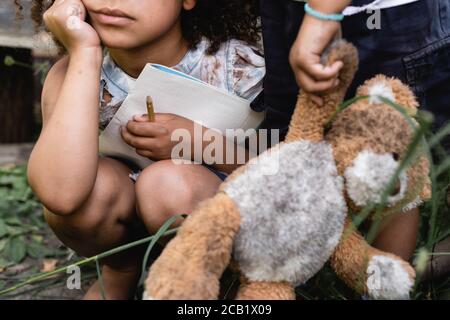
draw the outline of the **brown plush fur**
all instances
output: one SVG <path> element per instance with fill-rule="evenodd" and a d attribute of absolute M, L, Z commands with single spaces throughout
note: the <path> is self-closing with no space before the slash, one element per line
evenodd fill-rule
<path fill-rule="evenodd" d="M 354 227 L 352 222 L 348 217 L 345 224 L 345 230 L 343 235 L 330 260 L 332 266 L 338 276 L 350 287 L 362 294 L 367 292 L 366 281 L 368 276 L 366 272 L 368 264 L 371 258 L 377 255 L 387 256 L 399 259 L 404 267 L 408 272 L 411 278 L 415 279 L 415 271 L 408 263 L 393 255 L 381 251 L 371 247 L 357 231 L 354 231 Z"/>
<path fill-rule="evenodd" d="M 343 61 L 345 67 L 339 77 L 340 82 L 337 88 L 327 94 L 323 97 L 324 105 L 320 106 L 316 105 L 307 93 L 303 90 L 299 95 L 298 102 L 290 123 L 289 131 L 285 140 L 287 143 L 300 140 L 307 140 L 315 142 L 323 140 L 324 126 L 335 111 L 337 106 L 343 101 L 346 91 L 352 80 L 358 65 L 358 57 L 357 52 L 352 46 L 343 46 L 338 50 L 332 50 L 328 57 L 328 65 L 332 64 L 336 61 Z"/>
<path fill-rule="evenodd" d="M 201 203 L 194 213 L 186 219 L 177 235 L 166 247 L 163 254 L 151 268 L 146 285 L 148 295 L 162 299 L 216 299 L 219 293 L 219 279 L 230 261 L 233 241 L 240 224 L 240 215 L 235 205 L 224 193 L 219 193 L 214 197 Z"/>
<path fill-rule="evenodd" d="M 388 105 L 382 104 L 368 106 L 367 100 L 361 100 L 338 114 L 330 130 L 326 135 L 325 139 L 333 145 L 334 155 L 339 173 L 343 175 L 345 169 L 349 167 L 358 153 L 366 149 L 370 150 L 378 154 L 390 153 L 401 160 L 413 138 L 414 130 L 402 114 Z M 413 202 L 419 194 L 423 200 L 429 199 L 431 194 L 428 159 L 423 153 L 407 171 L 408 179 L 408 192 L 403 201 L 391 210 L 386 209 L 383 216 L 399 210 L 408 203 Z M 362 95 L 367 95 L 367 87 L 376 81 L 386 81 L 392 86 L 397 102 L 407 108 L 409 114 L 416 114 L 416 101 L 410 90 L 398 80 L 387 78 L 383 76 L 376 76 L 357 91 Z M 348 199 L 351 209 L 356 212 L 360 210 Z"/>
<path fill-rule="evenodd" d="M 268 300 L 266 299 L 275 300 L 295 300 L 295 292 L 293 286 L 286 282 L 243 282 L 240 287 L 236 299 L 239 300 Z"/>
<path fill-rule="evenodd" d="M 373 78 L 368 80 L 359 88 L 357 92 L 357 96 L 365 96 L 369 95 L 369 90 L 370 86 L 381 81 L 387 81 L 392 89 L 397 101 L 400 102 L 401 106 L 406 108 L 407 113 L 412 117 L 417 114 L 417 109 L 419 106 L 416 98 L 411 90 L 405 90 L 405 85 L 399 79 L 386 77 L 382 75 L 378 75 Z"/>
<path fill-rule="evenodd" d="M 339 86 L 322 97 L 325 103 L 322 107 L 316 106 L 307 93 L 301 93 L 290 125 L 290 129 L 285 143 L 301 140 L 307 140 L 315 142 L 326 140 L 332 145 L 338 173 L 342 175 L 360 151 L 367 149 L 379 154 L 391 153 L 401 160 L 413 135 L 413 130 L 399 112 L 383 104 L 369 105 L 368 100 L 361 100 L 337 115 L 330 129 L 325 135 L 324 126 L 332 117 L 337 107 L 341 103 L 357 69 L 357 50 L 346 42 L 341 42 L 332 48 L 327 58 L 328 64 L 341 59 L 345 67 L 341 73 Z M 158 299 L 217 299 L 219 290 L 219 280 L 224 270 L 230 262 L 233 242 L 240 225 L 240 215 L 237 207 L 224 191 L 227 184 L 247 170 L 245 165 L 234 172 L 222 185 L 218 194 L 213 198 L 202 203 L 183 224 L 177 236 L 171 241 L 157 261 L 152 266 L 146 284 L 148 296 Z M 348 286 L 361 293 L 366 293 L 367 269 L 368 263 L 374 255 L 388 257 L 399 261 L 412 280 L 415 273 L 408 263 L 399 258 L 371 247 L 357 231 L 353 229 L 351 220 L 347 218 L 343 235 L 330 260 L 338 276 L 344 280 Z M 295 299 L 295 293 L 290 283 L 249 282 L 243 276 L 237 299 Z M 420 155 L 407 172 L 409 184 L 407 195 L 400 205 L 405 205 L 414 200 L 419 193 L 425 201 L 430 195 L 430 184 L 428 176 L 428 163 L 425 155 Z M 369 86 L 375 81 L 387 81 L 391 86 L 397 102 L 406 107 L 410 116 L 416 113 L 417 103 L 411 91 L 399 81 L 380 76 L 369 81 L 359 89 L 358 95 L 367 95 Z M 362 209 L 356 207 L 347 196 L 348 205 L 355 210 Z"/>

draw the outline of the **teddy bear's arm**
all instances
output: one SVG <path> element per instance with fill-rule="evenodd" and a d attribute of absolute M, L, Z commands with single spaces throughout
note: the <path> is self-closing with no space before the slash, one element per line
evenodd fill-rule
<path fill-rule="evenodd" d="M 285 142 L 291 142 L 301 140 L 308 140 L 314 142 L 322 141 L 324 138 L 324 127 L 344 98 L 348 88 L 352 81 L 358 65 L 358 53 L 355 47 L 344 40 L 338 40 L 332 44 L 322 58 L 324 65 L 331 65 L 337 61 L 342 61 L 344 66 L 339 75 L 339 85 L 322 95 L 323 105 L 319 106 L 311 99 L 311 95 L 303 90 L 300 91 L 296 107 L 291 120 L 288 133 Z"/>
<path fill-rule="evenodd" d="M 240 216 L 236 205 L 226 194 L 221 192 L 214 197 L 203 202 L 196 209 L 186 220 L 181 227 L 176 237 L 170 241 L 161 255 L 151 267 L 146 282 L 146 293 L 144 297 L 150 299 L 194 299 L 205 300 L 218 298 L 220 277 L 230 262 L 233 242 L 240 225 Z"/>
<path fill-rule="evenodd" d="M 377 299 L 408 299 L 410 291 L 414 283 L 415 273 L 414 269 L 406 262 L 402 259 L 394 255 L 379 250 L 369 245 L 363 237 L 356 230 L 352 230 L 352 221 L 347 217 L 343 235 L 331 258 L 331 264 L 338 276 L 350 287 L 359 293 L 368 295 L 369 297 Z"/>

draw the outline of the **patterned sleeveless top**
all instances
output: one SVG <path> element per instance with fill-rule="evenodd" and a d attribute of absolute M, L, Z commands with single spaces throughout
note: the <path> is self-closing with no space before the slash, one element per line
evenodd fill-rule
<path fill-rule="evenodd" d="M 262 90 L 265 73 L 265 62 L 261 50 L 242 41 L 232 40 L 225 42 L 215 54 L 209 56 L 206 52 L 209 42 L 205 39 L 199 43 L 195 49 L 188 51 L 182 60 L 173 68 L 217 87 L 225 90 L 250 101 L 254 100 Z M 110 55 L 106 52 L 101 70 L 100 91 L 100 112 L 99 127 L 102 131 L 110 122 L 133 86 L 136 79 L 132 78 L 116 65 Z"/>

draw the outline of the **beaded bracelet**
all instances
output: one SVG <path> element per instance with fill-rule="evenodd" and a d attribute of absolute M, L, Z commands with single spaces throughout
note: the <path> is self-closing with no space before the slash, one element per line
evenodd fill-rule
<path fill-rule="evenodd" d="M 341 21 L 344 19 L 344 14 L 325 14 L 315 10 L 314 9 L 310 7 L 308 3 L 305 3 L 305 7 L 304 8 L 306 13 L 318 19 L 322 20 Z"/>

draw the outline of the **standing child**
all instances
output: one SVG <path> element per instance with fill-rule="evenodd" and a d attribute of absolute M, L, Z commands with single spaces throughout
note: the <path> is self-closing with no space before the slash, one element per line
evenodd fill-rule
<path fill-rule="evenodd" d="M 320 63 L 321 54 L 334 38 L 342 32 L 344 38 L 353 43 L 358 48 L 360 57 L 360 68 L 348 93 L 348 97 L 354 97 L 356 89 L 363 81 L 381 73 L 390 76 L 394 76 L 409 84 L 418 97 L 421 108 L 432 112 L 435 116 L 437 125 L 440 126 L 449 121 L 450 81 L 450 4 L 448 0 L 312 0 L 308 1 L 309 13 L 305 13 L 305 1 L 293 0 L 260 0 L 267 73 L 264 85 L 264 106 L 267 112 L 265 127 L 272 129 L 281 129 L 285 135 L 296 101 L 299 87 L 317 95 L 316 100 L 320 104 L 320 94 L 335 85 L 342 63 L 338 62 L 328 68 L 324 68 Z M 414 251 L 417 237 L 419 218 L 418 210 L 413 210 L 407 213 L 400 214 L 385 222 L 374 244 L 377 248 L 394 253 L 408 260 Z M 378 29 L 371 29 L 367 19 L 377 13 L 380 24 Z M 366 15 L 365 6 L 371 4 L 370 8 L 379 10 Z M 341 13 L 357 13 L 346 17 L 340 23 Z"/>
<path fill-rule="evenodd" d="M 58 0 L 48 1 L 51 6 L 43 16 L 47 27 L 67 51 L 67 55 L 55 64 L 47 77 L 42 95 L 43 129 L 30 158 L 28 172 L 30 184 L 44 205 L 46 219 L 58 237 L 68 246 L 81 255 L 91 256 L 141 237 L 144 232 L 154 233 L 173 214 L 188 213 L 202 200 L 214 195 L 226 172 L 232 172 L 238 165 L 216 165 L 212 168 L 196 164 L 175 165 L 170 158 L 172 148 L 171 133 L 181 127 L 193 132 L 193 121 L 171 114 L 157 114 L 155 123 L 148 122 L 145 117 L 137 116 L 122 129 L 122 138 L 140 154 L 157 161 L 141 172 L 135 184 L 129 177 L 131 168 L 115 159 L 98 157 L 98 130 L 107 124 L 126 96 L 131 85 L 148 62 L 169 66 L 252 101 L 260 92 L 265 71 L 264 62 L 255 45 L 258 40 L 258 21 L 251 1 L 223 0 Z M 141 258 L 140 253 L 126 253 L 104 261 L 102 268 L 107 299 L 126 299 L 132 297 L 139 277 Z M 95 283 L 86 294 L 85 299 L 100 299 L 99 284 Z M 44 0 L 34 0 L 35 13 L 44 12 Z"/>

